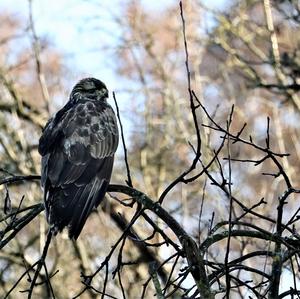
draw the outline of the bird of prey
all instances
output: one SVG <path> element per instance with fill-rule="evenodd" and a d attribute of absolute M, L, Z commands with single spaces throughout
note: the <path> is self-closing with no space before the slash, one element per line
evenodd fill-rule
<path fill-rule="evenodd" d="M 97 207 L 104 197 L 111 177 L 115 151 L 118 145 L 118 130 L 116 118 L 113 110 L 106 100 L 109 92 L 103 82 L 94 78 L 84 78 L 75 85 L 65 106 L 54 115 L 47 123 L 40 138 L 38 150 L 42 158 L 41 184 L 44 190 L 44 201 L 47 218 L 53 234 L 62 231 L 64 227 L 68 227 L 69 237 L 76 240 L 93 208 Z"/>

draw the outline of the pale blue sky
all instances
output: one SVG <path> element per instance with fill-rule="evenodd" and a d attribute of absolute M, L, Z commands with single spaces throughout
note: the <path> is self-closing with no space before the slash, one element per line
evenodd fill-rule
<path fill-rule="evenodd" d="M 121 5 L 127 1 L 123 0 L 62 0 L 58 1 L 40 0 L 33 0 L 33 14 L 36 30 L 39 36 L 47 36 L 49 40 L 53 42 L 56 48 L 63 52 L 65 56 L 65 62 L 73 68 L 77 69 L 78 76 L 91 75 L 99 78 L 104 81 L 111 90 L 119 90 L 120 80 L 113 71 L 114 67 L 114 61 L 112 56 L 100 51 L 101 47 L 101 40 L 113 47 L 114 43 L 113 37 L 120 35 L 121 33 L 112 20 L 112 14 L 119 14 Z M 28 17 L 28 0 L 0 0 L 0 11 L 7 10 L 21 16 Z M 158 11 L 168 5 L 180 2 L 175 0 L 154 1 L 150 0 L 141 0 L 146 9 Z M 226 3 L 226 0 L 209 1 L 205 0 L 207 4 L 220 7 L 222 3 Z"/>
<path fill-rule="evenodd" d="M 62 0 L 58 1 L 38 0 L 33 1 L 33 15 L 38 36 L 47 36 L 50 41 L 54 44 L 56 48 L 64 53 L 67 64 L 77 69 L 79 76 L 90 75 L 97 77 L 104 81 L 113 90 L 118 89 L 118 79 L 113 72 L 113 57 L 99 51 L 102 45 L 101 40 L 113 47 L 114 43 L 113 38 L 121 34 L 111 18 L 112 14 L 118 14 L 120 11 L 120 3 L 123 1 L 115 0 L 88 1 L 80 0 Z M 18 16 L 28 17 L 28 9 L 29 5 L 27 0 L 0 0 L 0 10 L 12 12 Z M 156 1 L 144 0 L 144 5 L 149 7 L 149 9 L 160 10 L 165 5 L 171 4 L 175 0 L 166 0 L 158 6 Z"/>

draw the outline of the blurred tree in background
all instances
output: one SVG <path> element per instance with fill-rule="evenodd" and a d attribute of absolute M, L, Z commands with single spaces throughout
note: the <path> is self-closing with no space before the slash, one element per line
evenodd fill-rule
<path fill-rule="evenodd" d="M 120 6 L 120 14 L 111 14 L 118 32 L 113 46 L 101 41 L 105 54 L 115 57 L 114 72 L 122 80 L 116 94 L 124 130 L 127 155 L 121 153 L 116 161 L 112 182 L 107 199 L 89 218 L 77 242 L 71 242 L 64 232 L 52 239 L 45 263 L 41 258 L 48 228 L 43 211 L 42 194 L 39 184 L 40 158 L 37 152 L 38 138 L 46 121 L 62 102 L 67 100 L 72 74 L 64 62 L 64 56 L 46 39 L 37 36 L 31 10 L 26 21 L 7 14 L 0 14 L 0 140 L 1 174 L 0 249 L 0 296 L 4 298 L 155 298 L 258 298 L 298 298 L 300 294 L 299 259 L 300 237 L 298 233 L 300 181 L 298 177 L 300 148 L 299 135 L 300 83 L 299 79 L 300 59 L 300 7 L 298 1 L 229 1 L 223 11 L 206 7 L 205 1 L 184 1 L 182 9 L 176 1 L 158 14 L 146 8 L 141 1 L 127 1 Z M 95 1 L 95 10 L 103 7 Z M 38 281 L 32 280 L 36 272 Z M 41 265 L 41 271 L 35 271 Z"/>

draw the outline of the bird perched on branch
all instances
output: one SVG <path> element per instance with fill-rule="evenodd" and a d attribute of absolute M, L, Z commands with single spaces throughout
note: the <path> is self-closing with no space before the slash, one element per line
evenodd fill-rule
<path fill-rule="evenodd" d="M 85 78 L 78 82 L 71 92 L 69 100 L 64 107 L 55 114 L 47 123 L 40 138 L 38 150 L 42 157 L 42 169 L 41 184 L 44 189 L 44 202 L 48 221 L 54 234 L 68 226 L 70 238 L 77 239 L 87 219 L 93 208 L 97 207 L 104 197 L 111 177 L 115 151 L 118 145 L 118 130 L 116 118 L 113 110 L 106 100 L 109 92 L 103 82 L 94 78 Z"/>

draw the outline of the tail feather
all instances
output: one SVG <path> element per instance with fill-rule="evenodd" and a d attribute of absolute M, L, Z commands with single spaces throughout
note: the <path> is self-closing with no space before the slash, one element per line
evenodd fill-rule
<path fill-rule="evenodd" d="M 48 221 L 51 226 L 54 233 L 61 231 L 67 226 L 69 230 L 69 237 L 73 239 L 77 239 L 92 209 L 97 207 L 103 199 L 109 183 L 113 162 L 113 157 L 106 157 L 96 168 L 92 163 L 86 167 L 84 172 L 74 170 L 67 179 L 65 176 L 65 171 L 60 172 L 60 176 L 64 178 L 68 182 L 72 179 L 76 178 L 76 181 L 71 183 L 53 186 L 48 178 L 45 183 L 45 195 L 44 199 Z"/>
<path fill-rule="evenodd" d="M 97 207 L 97 203 L 103 200 L 108 184 L 104 179 L 100 181 L 96 178 L 91 188 L 89 193 L 88 198 L 82 198 L 85 202 L 84 206 L 80 209 L 76 207 L 76 209 L 73 214 L 72 217 L 71 221 L 69 225 L 69 237 L 75 239 L 75 241 L 78 237 L 85 223 L 93 208 Z M 79 201 L 81 200 L 80 198 Z"/>
<path fill-rule="evenodd" d="M 56 232 L 58 231 L 62 231 L 64 227 L 68 226 L 69 230 L 69 238 L 77 239 L 87 219 L 93 208 L 98 206 L 98 205 L 103 199 L 109 183 L 105 180 L 99 180 L 96 176 L 95 179 L 89 184 L 79 187 L 73 185 L 65 191 L 60 188 L 51 191 L 51 197 L 47 198 L 47 203 L 51 203 L 47 215 L 48 221 Z"/>

